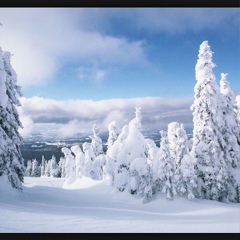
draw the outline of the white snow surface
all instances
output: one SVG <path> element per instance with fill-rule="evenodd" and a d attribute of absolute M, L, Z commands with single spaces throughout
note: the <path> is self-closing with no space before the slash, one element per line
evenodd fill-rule
<path fill-rule="evenodd" d="M 195 199 L 191 200 L 181 197 L 176 197 L 172 200 L 167 200 L 161 192 L 154 195 L 150 202 L 143 204 L 140 196 L 132 195 L 127 192 L 119 192 L 109 185 L 108 180 L 93 180 L 87 177 L 82 177 L 69 186 L 64 182 L 64 178 L 40 177 L 24 177 L 23 191 L 17 192 L 3 185 L 0 186 L 0 232 L 3 233 L 111 233 L 240 233 L 240 203 L 223 203 L 215 201 Z"/>

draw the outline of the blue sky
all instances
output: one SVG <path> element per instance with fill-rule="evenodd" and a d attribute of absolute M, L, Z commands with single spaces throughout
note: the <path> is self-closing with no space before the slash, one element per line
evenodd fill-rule
<path fill-rule="evenodd" d="M 198 56 L 199 45 L 207 39 L 214 53 L 213 61 L 217 66 L 214 70 L 218 83 L 222 72 L 228 73 L 228 78 L 231 87 L 236 94 L 240 94 L 240 8 L 140 8 L 55 8 L 0 8 L 0 21 L 2 25 L 0 29 L 0 45 L 3 51 L 10 51 L 13 55 L 12 64 L 18 76 L 18 84 L 22 86 L 23 96 L 28 99 L 35 97 L 42 99 L 52 99 L 57 101 L 86 100 L 97 102 L 112 99 L 127 99 L 153 97 L 168 99 L 190 99 L 194 97 L 195 73 L 195 66 Z M 33 118 L 34 123 L 42 121 Z"/>

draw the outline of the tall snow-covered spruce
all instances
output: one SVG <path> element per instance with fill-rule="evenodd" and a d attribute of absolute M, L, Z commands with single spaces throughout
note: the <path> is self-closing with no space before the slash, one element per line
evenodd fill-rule
<path fill-rule="evenodd" d="M 16 107 L 21 105 L 16 95 L 22 96 L 21 89 L 17 84 L 17 76 L 11 64 L 11 52 L 3 52 L 0 47 L 0 181 L 1 185 L 7 187 L 7 184 L 13 188 L 20 190 L 22 189 L 22 184 L 24 180 L 24 169 L 23 160 L 20 149 L 20 146 L 22 139 L 18 131 L 18 129 L 23 127 L 19 119 L 18 111 L 17 111 Z"/>
<path fill-rule="evenodd" d="M 229 184 L 229 171 L 224 154 L 225 143 L 222 132 L 224 126 L 224 122 L 222 110 L 222 101 L 219 88 L 217 84 L 213 69 L 215 65 L 212 61 L 212 57 L 213 53 L 210 48 L 208 41 L 204 41 L 200 46 L 197 63 L 195 69 L 196 78 L 197 82 L 194 88 L 194 102 L 191 108 L 193 115 L 193 144 L 191 154 L 195 162 L 196 173 L 198 178 L 198 193 L 200 198 L 221 201 L 228 198 Z"/>
<path fill-rule="evenodd" d="M 224 139 L 226 142 L 225 152 L 225 156 L 229 164 L 234 168 L 240 167 L 240 133 L 239 122 L 236 111 L 235 112 L 234 105 L 234 94 L 230 87 L 229 83 L 227 79 L 227 74 L 223 73 L 221 74 L 220 87 L 220 91 L 222 95 L 223 99 L 222 98 L 223 119 L 225 124 L 223 129 L 223 133 Z"/>

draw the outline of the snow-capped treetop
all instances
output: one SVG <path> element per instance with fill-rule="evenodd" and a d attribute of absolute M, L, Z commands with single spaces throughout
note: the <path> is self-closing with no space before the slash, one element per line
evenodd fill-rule
<path fill-rule="evenodd" d="M 215 80 L 215 76 L 212 71 L 212 69 L 216 66 L 212 61 L 212 57 L 213 53 L 211 50 L 209 44 L 208 46 L 208 41 L 204 41 L 200 46 L 199 52 L 198 56 L 199 58 L 195 67 L 196 80 L 199 81 L 205 81 L 206 79 L 207 78 Z"/>
<path fill-rule="evenodd" d="M 127 137 L 129 133 L 129 127 L 128 125 L 124 125 L 122 128 L 122 129 L 116 140 L 113 144 L 109 146 L 106 153 L 108 157 L 110 157 L 112 159 L 117 160 L 118 150 L 121 149 L 122 145 L 124 141 Z"/>
<path fill-rule="evenodd" d="M 223 95 L 228 96 L 228 97 L 232 102 L 234 94 L 232 90 L 230 88 L 229 83 L 226 77 L 229 74 L 225 73 L 221 73 L 220 87 L 220 91 Z"/>
<path fill-rule="evenodd" d="M 71 147 L 71 151 L 75 154 L 75 156 L 81 153 L 83 153 L 79 145 L 74 145 Z"/>
<path fill-rule="evenodd" d="M 145 139 L 147 146 L 146 144 L 147 148 L 147 151 L 148 157 L 150 160 L 154 160 L 154 159 L 156 156 L 159 149 L 156 145 L 155 141 L 149 138 L 147 138 Z"/>
<path fill-rule="evenodd" d="M 98 135 L 99 131 L 99 129 L 97 125 L 95 124 L 93 124 L 92 129 L 93 133 L 96 135 Z"/>
<path fill-rule="evenodd" d="M 85 157 L 90 159 L 91 161 L 95 161 L 93 160 L 97 157 L 96 156 L 93 150 L 91 143 L 85 142 L 82 144 L 83 151 L 85 155 Z"/>
<path fill-rule="evenodd" d="M 0 48 L 0 106 L 3 106 L 1 107 L 6 108 L 8 100 L 8 97 L 6 93 L 6 73 L 4 69 L 4 65 L 3 58 L 2 54 L 3 54 L 1 47 Z"/>
<path fill-rule="evenodd" d="M 91 144 L 94 152 L 96 156 L 97 156 L 103 153 L 103 149 L 102 140 L 99 136 L 99 129 L 96 124 L 93 124 L 92 131 L 93 131 L 93 135 L 89 136 L 92 140 Z"/>
<path fill-rule="evenodd" d="M 116 121 L 115 120 L 111 122 L 110 122 L 109 126 L 108 124 L 109 136 L 107 142 L 108 149 L 114 142 L 115 142 L 119 134 L 120 130 L 118 126 Z"/>
<path fill-rule="evenodd" d="M 11 74 L 12 77 L 15 82 L 16 82 L 17 76 L 16 72 L 15 71 L 12 67 L 10 63 L 11 61 L 11 56 L 12 56 L 14 55 L 7 51 L 4 51 L 3 56 L 4 61 L 6 61 L 7 68 L 9 69 L 8 75 L 9 74 Z"/>
<path fill-rule="evenodd" d="M 72 158 L 71 150 L 69 148 L 65 147 L 64 146 L 61 150 L 64 154 L 66 157 L 71 157 Z"/>
<path fill-rule="evenodd" d="M 130 121 L 129 124 L 129 129 L 130 133 L 132 131 L 136 131 L 136 130 L 140 131 L 141 129 L 141 118 L 142 120 L 141 111 L 141 107 L 137 107 L 136 105 L 135 110 L 135 118 Z"/>
<path fill-rule="evenodd" d="M 14 55 L 7 51 L 3 52 L 3 58 L 5 70 L 7 74 L 7 78 L 8 90 L 11 100 L 16 106 L 20 106 L 21 105 L 16 95 L 16 93 L 20 96 L 22 96 L 23 95 L 21 89 L 22 88 L 18 85 L 17 84 L 17 75 L 11 64 L 11 56 L 13 56 Z"/>
<path fill-rule="evenodd" d="M 180 126 L 181 125 L 177 122 L 172 122 L 168 124 L 168 133 L 175 133 L 176 132 L 176 128 L 177 130 Z M 169 137 L 169 134 L 168 135 Z"/>
<path fill-rule="evenodd" d="M 119 142 L 123 142 L 123 139 L 124 141 L 127 137 L 129 133 L 129 126 L 128 125 L 124 125 L 122 128 L 121 132 L 118 137 L 117 139 Z"/>
<path fill-rule="evenodd" d="M 135 112 L 136 118 L 140 123 L 142 119 L 141 112 L 141 107 L 136 106 L 135 108 Z"/>

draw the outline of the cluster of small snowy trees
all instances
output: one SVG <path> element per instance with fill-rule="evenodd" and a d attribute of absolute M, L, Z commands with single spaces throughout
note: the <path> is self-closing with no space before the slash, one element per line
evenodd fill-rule
<path fill-rule="evenodd" d="M 112 121 L 108 126 L 109 136 L 107 143 L 107 150 L 103 152 L 103 143 L 99 135 L 99 127 L 94 123 L 92 130 L 94 134 L 90 136 L 91 142 L 86 142 L 81 145 L 75 145 L 69 148 L 64 146 L 61 150 L 64 155 L 57 164 L 55 156 L 48 160 L 42 159 L 42 163 L 39 167 L 36 160 L 28 161 L 25 176 L 63 177 L 67 184 L 71 184 L 85 176 L 97 180 L 105 179 L 114 188 L 121 192 L 126 191 L 134 195 L 143 196 L 143 203 L 149 202 L 155 193 L 162 192 L 167 199 L 173 199 L 176 195 L 190 199 L 197 198 L 221 201 L 240 202 L 240 95 L 234 99 L 234 94 L 230 88 L 226 73 L 221 74 L 220 86 L 217 85 L 216 78 L 213 72 L 215 65 L 212 61 L 213 54 L 207 40 L 200 45 L 197 63 L 195 69 L 197 83 L 194 89 L 194 101 L 191 107 L 193 118 L 193 131 L 192 138 L 188 139 L 186 132 L 182 123 L 175 122 L 169 123 L 167 131 L 160 130 L 160 147 L 151 139 L 144 137 L 141 131 L 142 127 L 142 118 L 141 107 L 135 107 L 135 117 L 120 129 L 116 121 Z M 10 55 L 6 53 L 0 60 L 0 80 L 1 90 L 0 108 L 1 112 L 0 127 L 1 138 L 0 159 L 0 176 L 7 176 L 13 187 L 19 187 L 23 179 L 23 173 L 22 160 L 18 145 L 21 139 L 16 129 L 21 126 L 14 104 L 19 104 L 15 96 L 15 91 L 20 92 L 16 84 L 16 76 L 11 67 L 9 59 Z"/>
<path fill-rule="evenodd" d="M 37 160 L 36 159 L 30 160 L 27 161 L 27 165 L 25 169 L 25 176 L 28 177 L 40 177 L 44 176 L 49 177 L 65 177 L 64 172 L 63 167 L 62 169 L 64 159 L 62 158 L 60 158 L 60 160 L 57 164 L 56 156 L 55 158 L 54 154 L 50 160 L 46 160 L 43 155 L 42 157 L 42 161 L 40 165 L 39 165 Z"/>

